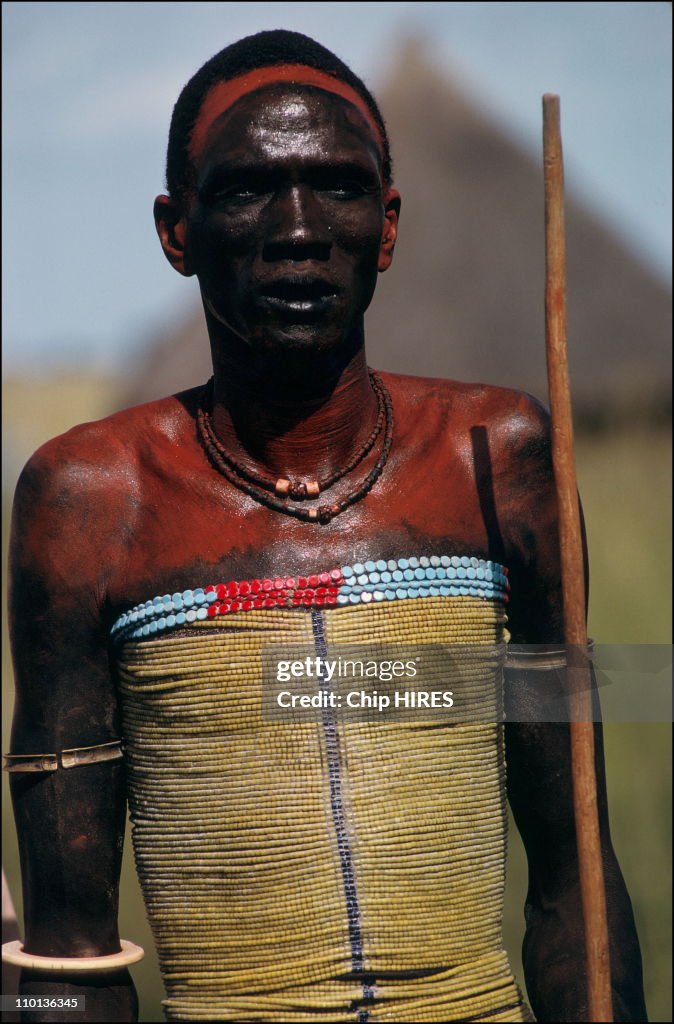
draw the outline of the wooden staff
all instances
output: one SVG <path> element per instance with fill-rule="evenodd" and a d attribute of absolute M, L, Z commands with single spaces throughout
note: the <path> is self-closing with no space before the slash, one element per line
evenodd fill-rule
<path fill-rule="evenodd" d="M 579 504 L 577 494 L 566 336 L 566 282 L 564 216 L 564 185 L 559 96 L 547 94 L 543 96 L 543 122 L 546 254 L 546 283 L 545 296 L 547 368 L 552 427 L 552 456 L 558 504 L 565 640 L 568 656 L 571 757 L 574 809 L 585 941 L 589 1020 L 593 1022 L 613 1021 L 605 891 L 597 803 L 591 677 L 586 661 L 581 654 L 587 645 L 584 564 Z"/>

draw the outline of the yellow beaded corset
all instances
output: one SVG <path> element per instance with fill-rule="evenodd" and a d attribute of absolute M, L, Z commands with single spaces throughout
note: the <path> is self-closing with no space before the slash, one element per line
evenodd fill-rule
<path fill-rule="evenodd" d="M 348 720 L 325 706 L 316 717 L 269 720 L 261 701 L 263 654 L 271 645 L 312 651 L 324 659 L 345 645 L 503 645 L 507 580 L 501 567 L 475 559 L 435 557 L 366 562 L 310 577 L 230 582 L 154 599 L 127 612 L 113 627 L 123 714 L 124 745 L 136 862 L 166 988 L 166 1019 L 252 1022 L 523 1021 L 532 1019 L 511 974 L 501 937 L 506 842 L 505 773 L 501 726 L 494 720 L 466 722 L 410 715 Z M 415 687 L 429 692 L 453 688 L 432 659 L 422 661 Z"/>

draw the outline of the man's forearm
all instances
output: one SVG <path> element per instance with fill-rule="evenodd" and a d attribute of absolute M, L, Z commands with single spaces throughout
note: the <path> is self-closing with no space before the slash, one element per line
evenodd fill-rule
<path fill-rule="evenodd" d="M 537 897 L 526 906 L 527 927 L 523 948 L 523 961 L 528 994 L 536 1019 L 541 1022 L 582 1022 L 588 1020 L 585 956 L 582 915 L 578 885 L 555 901 Z M 616 864 L 606 866 L 613 1007 L 614 1022 L 645 1022 L 647 1017 L 643 994 L 641 957 L 631 906 Z"/>
<path fill-rule="evenodd" d="M 505 725 L 510 803 L 528 855 L 530 885 L 526 905 L 527 927 L 523 950 L 525 976 L 532 1009 L 538 1021 L 572 1022 L 588 1020 L 584 934 L 574 822 L 568 727 L 564 724 L 529 721 L 523 711 L 524 696 L 511 689 L 510 702 L 511 721 Z M 606 801 L 601 725 L 595 725 L 595 752 L 609 932 L 614 1021 L 646 1021 L 643 994 L 641 960 L 631 903 L 611 844 Z M 544 672 L 532 673 L 527 697 L 535 711 L 536 702 L 559 695 L 545 689 L 549 683 Z"/>
<path fill-rule="evenodd" d="M 21 859 L 24 897 L 25 949 L 31 954 L 62 957 L 102 956 L 118 952 L 120 948 L 117 927 L 118 889 L 125 821 L 124 769 L 121 762 L 111 762 L 35 775 L 29 773 L 11 774 L 10 780 Z"/>
<path fill-rule="evenodd" d="M 59 770 L 50 775 L 13 774 L 11 782 L 23 869 L 25 930 L 24 949 L 29 954 L 76 960 L 81 957 L 115 955 L 120 949 L 117 921 L 118 884 L 125 815 L 123 768 L 119 762 L 110 762 Z M 84 996 L 84 1015 L 44 1007 L 22 1010 L 22 1020 L 40 1022 L 74 1019 L 90 1022 L 137 1021 L 137 996 L 128 969 L 119 967 L 104 972 L 52 971 L 22 970 L 19 993 L 24 998 Z"/>
<path fill-rule="evenodd" d="M 74 996 L 84 997 L 84 1014 L 45 1008 L 22 1010 L 22 1021 L 40 1024 L 44 1022 L 78 1020 L 89 1022 L 135 1022 L 138 1018 L 138 1001 L 136 991 L 128 969 L 84 975 L 73 972 L 68 974 L 27 970 L 22 971 L 18 995 L 27 998 L 66 998 Z"/>

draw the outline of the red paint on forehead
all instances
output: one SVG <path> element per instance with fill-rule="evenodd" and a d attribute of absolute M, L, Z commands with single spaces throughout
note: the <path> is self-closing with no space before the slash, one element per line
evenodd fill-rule
<path fill-rule="evenodd" d="M 200 151 L 214 121 L 244 95 L 269 84 L 284 82 L 301 85 L 311 85 L 344 98 L 358 109 L 368 124 L 375 139 L 383 152 L 384 144 L 381 131 L 365 101 L 351 86 L 330 74 L 301 64 L 288 64 L 255 69 L 230 80 L 216 83 L 206 94 L 193 128 L 188 148 L 190 157 L 193 161 Z"/>

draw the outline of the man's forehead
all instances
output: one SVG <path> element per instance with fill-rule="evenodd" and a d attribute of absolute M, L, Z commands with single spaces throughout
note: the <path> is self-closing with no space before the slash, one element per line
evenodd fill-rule
<path fill-rule="evenodd" d="M 202 151 L 203 156 L 234 154 L 239 158 L 248 154 L 253 157 L 259 152 L 280 157 L 299 148 L 307 155 L 340 155 L 353 160 L 362 154 L 369 162 L 373 156 L 379 164 L 382 152 L 360 112 L 344 98 L 313 88 L 290 85 L 272 85 L 248 94 L 213 119 L 204 140 Z"/>
<path fill-rule="evenodd" d="M 350 119 L 361 123 L 375 143 L 379 152 L 383 157 L 385 148 L 382 130 L 364 99 L 353 87 L 340 79 L 319 70 L 299 65 L 283 65 L 252 70 L 234 79 L 215 83 L 205 96 L 190 136 L 189 149 L 190 160 L 196 161 L 203 150 L 204 145 L 217 120 L 219 128 L 223 126 L 223 117 L 229 110 L 240 106 L 242 101 L 256 95 L 254 115 L 257 119 L 262 112 L 270 109 L 270 103 L 260 102 L 260 95 L 270 99 L 286 87 L 295 87 L 295 96 L 301 96 L 303 91 L 312 93 L 319 90 L 323 99 L 340 97 L 356 116 Z M 300 106 L 296 105 L 294 113 L 300 117 Z"/>

